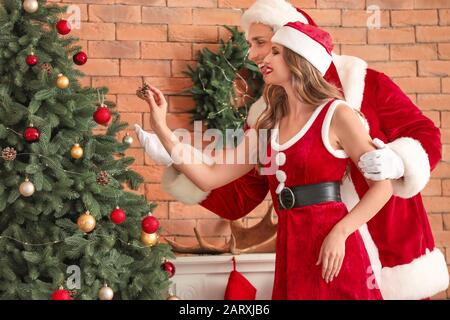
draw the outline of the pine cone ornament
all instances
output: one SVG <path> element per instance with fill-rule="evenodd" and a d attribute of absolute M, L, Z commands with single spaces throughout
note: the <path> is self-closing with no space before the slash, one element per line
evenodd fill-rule
<path fill-rule="evenodd" d="M 73 299 L 77 297 L 78 293 L 78 291 L 76 290 L 69 290 L 69 292 L 68 290 L 69 294 L 72 298 Z"/>
<path fill-rule="evenodd" d="M 11 161 L 15 160 L 17 153 L 17 152 L 14 148 L 10 147 L 7 147 L 2 150 L 2 158 L 6 161 Z"/>
<path fill-rule="evenodd" d="M 109 181 L 109 175 L 107 171 L 100 171 L 97 176 L 97 183 L 102 186 L 104 186 L 108 185 Z"/>
<path fill-rule="evenodd" d="M 50 63 L 44 63 L 41 65 L 41 69 L 46 71 L 48 75 L 50 75 L 52 71 L 52 67 Z"/>
<path fill-rule="evenodd" d="M 146 83 L 144 82 L 143 86 L 138 88 L 137 92 L 136 90 L 136 95 L 140 98 L 144 100 L 146 100 L 146 98 L 148 98 L 146 91 L 150 89 L 150 86 Z"/>

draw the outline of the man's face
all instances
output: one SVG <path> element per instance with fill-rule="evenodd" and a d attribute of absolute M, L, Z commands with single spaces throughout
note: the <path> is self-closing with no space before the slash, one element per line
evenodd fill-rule
<path fill-rule="evenodd" d="M 266 56 L 271 53 L 272 46 L 271 39 L 274 34 L 272 29 L 270 26 L 258 23 L 255 23 L 250 26 L 248 33 L 248 41 L 250 45 L 249 55 L 249 59 L 253 61 L 260 68 Z"/>

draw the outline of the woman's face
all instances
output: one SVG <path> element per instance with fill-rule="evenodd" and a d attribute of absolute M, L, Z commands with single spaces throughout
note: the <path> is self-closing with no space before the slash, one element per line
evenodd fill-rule
<path fill-rule="evenodd" d="M 263 74 L 264 80 L 266 84 L 271 84 L 276 85 L 283 86 L 289 83 L 291 78 L 291 72 L 284 58 L 283 51 L 284 53 L 284 47 L 280 45 L 274 43 L 272 44 L 270 53 L 264 58 L 263 63 L 261 70 Z"/>

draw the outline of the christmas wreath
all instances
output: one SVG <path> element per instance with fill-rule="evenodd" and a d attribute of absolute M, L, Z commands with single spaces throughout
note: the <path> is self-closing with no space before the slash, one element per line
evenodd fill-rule
<path fill-rule="evenodd" d="M 235 27 L 224 26 L 231 32 L 231 38 L 226 42 L 221 39 L 219 49 L 216 54 L 206 47 L 198 53 L 196 68 L 189 67 L 189 71 L 185 72 L 193 79 L 193 86 L 189 91 L 196 103 L 193 120 L 202 120 L 208 129 L 213 128 L 219 129 L 225 134 L 226 128 L 235 130 L 241 128 L 245 122 L 249 108 L 262 94 L 263 82 L 262 76 L 258 68 L 248 57 L 249 47 L 244 34 Z"/>

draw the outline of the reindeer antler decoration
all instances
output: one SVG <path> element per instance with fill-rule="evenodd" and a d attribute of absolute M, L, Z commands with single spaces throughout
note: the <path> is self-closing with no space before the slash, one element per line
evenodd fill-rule
<path fill-rule="evenodd" d="M 230 221 L 231 237 L 223 246 L 215 246 L 204 241 L 196 228 L 193 229 L 199 244 L 195 246 L 185 246 L 166 238 L 167 242 L 172 246 L 173 251 L 180 253 L 211 254 L 232 253 L 232 254 L 249 253 L 256 253 L 275 252 L 277 224 L 274 223 L 272 217 L 273 204 L 271 204 L 262 220 L 253 227 L 247 228 L 243 226 L 242 220 Z"/>

